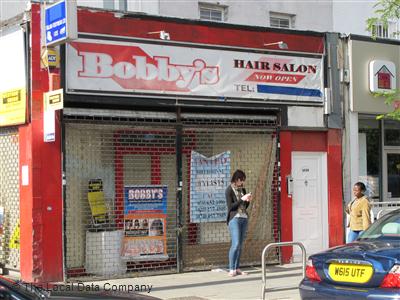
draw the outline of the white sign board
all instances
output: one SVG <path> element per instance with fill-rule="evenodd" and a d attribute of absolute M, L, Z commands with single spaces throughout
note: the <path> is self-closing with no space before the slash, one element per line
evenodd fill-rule
<path fill-rule="evenodd" d="M 390 61 L 374 60 L 369 63 L 369 84 L 371 92 L 388 92 L 393 91 L 396 87 L 396 67 L 394 63 Z"/>
<path fill-rule="evenodd" d="M 276 55 L 174 46 L 106 41 L 80 40 L 68 44 L 67 51 L 67 93 L 74 93 L 121 94 L 130 95 L 137 93 L 146 93 L 168 95 L 180 95 L 210 97 L 222 99 L 226 97 L 266 100 L 311 102 L 322 103 L 323 99 L 323 82 L 322 57 L 305 57 Z"/>

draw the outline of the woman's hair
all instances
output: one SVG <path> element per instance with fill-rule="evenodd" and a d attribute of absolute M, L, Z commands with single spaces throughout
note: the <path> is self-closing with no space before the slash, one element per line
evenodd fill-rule
<path fill-rule="evenodd" d="M 362 182 L 358 182 L 354 184 L 354 186 L 358 186 L 361 190 L 363 192 L 367 191 L 366 190 L 366 187 L 364 183 Z"/>
<path fill-rule="evenodd" d="M 239 170 L 236 170 L 233 174 L 231 179 L 231 183 L 232 183 L 236 182 L 239 179 L 243 181 L 245 181 L 246 177 L 245 173 L 244 172 L 244 171 L 237 169 Z"/>

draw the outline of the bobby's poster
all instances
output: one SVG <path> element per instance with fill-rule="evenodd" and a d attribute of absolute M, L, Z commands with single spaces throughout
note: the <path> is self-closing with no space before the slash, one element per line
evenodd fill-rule
<path fill-rule="evenodd" d="M 166 215 L 167 193 L 167 186 L 150 185 L 152 186 L 125 186 L 124 191 L 124 227 L 125 235 L 121 254 L 123 258 L 131 260 L 155 260 L 168 258 L 166 244 Z"/>

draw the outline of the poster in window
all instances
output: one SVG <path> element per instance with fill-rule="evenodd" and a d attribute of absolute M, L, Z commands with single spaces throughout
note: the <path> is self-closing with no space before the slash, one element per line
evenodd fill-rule
<path fill-rule="evenodd" d="M 190 221 L 194 223 L 213 222 L 226 221 L 226 207 L 225 190 L 230 182 L 230 150 L 211 157 L 207 157 L 192 150 L 191 156 L 190 177 Z"/>
<path fill-rule="evenodd" d="M 124 191 L 124 237 L 121 255 L 123 259 L 132 260 L 163 260 L 168 258 L 166 240 L 166 224 L 167 192 L 167 187 L 159 185 L 152 185 L 148 186 L 125 186 Z"/>

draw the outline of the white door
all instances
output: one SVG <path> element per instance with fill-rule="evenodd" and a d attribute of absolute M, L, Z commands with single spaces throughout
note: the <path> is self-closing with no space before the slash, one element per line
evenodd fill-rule
<path fill-rule="evenodd" d="M 292 200 L 293 204 L 292 208 L 293 220 L 293 241 L 302 242 L 306 249 L 307 255 L 321 251 L 328 248 L 328 210 L 327 187 L 327 164 L 326 153 L 318 152 L 292 152 L 292 167 L 293 189 Z M 302 253 L 297 247 L 293 247 L 294 258 L 297 262 Z"/>

